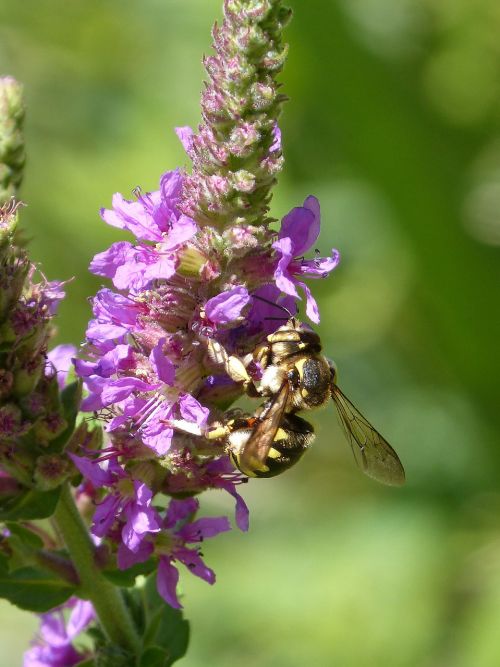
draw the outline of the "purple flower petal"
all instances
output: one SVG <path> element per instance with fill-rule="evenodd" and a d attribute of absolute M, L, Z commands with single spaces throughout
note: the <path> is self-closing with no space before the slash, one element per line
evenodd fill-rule
<path fill-rule="evenodd" d="M 195 575 L 212 585 L 215 583 L 216 577 L 214 571 L 210 568 L 207 567 L 197 551 L 183 547 L 175 550 L 174 557 L 181 562 Z"/>
<path fill-rule="evenodd" d="M 204 517 L 196 520 L 183 526 L 177 533 L 185 542 L 195 543 L 203 541 L 203 539 L 213 537 L 223 532 L 229 531 L 231 528 L 229 521 L 226 517 Z"/>
<path fill-rule="evenodd" d="M 293 209 L 282 219 L 282 224 L 279 233 L 279 239 L 290 238 L 292 243 L 292 252 L 295 257 L 301 255 L 309 250 L 314 244 L 319 236 L 320 228 L 320 219 L 310 208 L 298 207 Z"/>
<path fill-rule="evenodd" d="M 67 635 L 69 639 L 72 639 L 82 632 L 96 617 L 94 609 L 91 603 L 85 600 L 77 600 L 68 620 L 67 627 Z"/>
<path fill-rule="evenodd" d="M 242 496 L 237 492 L 234 484 L 229 481 L 227 481 L 222 484 L 222 488 L 223 488 L 234 497 L 236 501 L 235 516 L 236 523 L 239 529 L 244 532 L 247 532 L 249 528 L 249 510 Z"/>
<path fill-rule="evenodd" d="M 56 347 L 48 353 L 47 358 L 54 368 L 57 374 L 58 383 L 60 388 L 64 388 L 69 370 L 72 366 L 72 359 L 75 355 L 77 351 L 75 346 L 68 344 L 63 344 Z"/>
<path fill-rule="evenodd" d="M 192 157 L 192 151 L 193 139 L 194 133 L 191 127 L 187 126 L 180 127 L 176 127 L 175 131 L 184 148 L 184 149 L 189 157 Z"/>
<path fill-rule="evenodd" d="M 115 380 L 109 380 L 102 389 L 101 395 L 102 405 L 105 406 L 121 401 L 128 397 L 133 391 L 144 392 L 148 392 L 158 388 L 160 384 L 150 384 L 134 377 L 123 377 Z"/>
<path fill-rule="evenodd" d="M 172 361 L 165 356 L 162 351 L 166 339 L 162 337 L 158 342 L 150 354 L 150 360 L 154 370 L 160 381 L 170 386 L 173 386 L 175 378 L 175 367 Z"/>
<path fill-rule="evenodd" d="M 69 643 L 67 637 L 62 614 L 52 613 L 47 613 L 42 616 L 40 628 L 41 634 L 47 643 L 55 647 L 67 645 Z"/>
<path fill-rule="evenodd" d="M 82 475 L 87 479 L 91 481 L 94 487 L 99 488 L 106 486 L 110 486 L 113 482 L 113 478 L 109 471 L 102 468 L 99 464 L 84 457 L 79 457 L 69 452 L 69 455 L 74 464 Z"/>
<path fill-rule="evenodd" d="M 120 569 L 125 570 L 139 563 L 147 561 L 152 554 L 154 549 L 153 543 L 143 540 L 135 551 L 132 551 L 125 546 L 125 544 L 120 543 L 117 553 L 117 562 Z"/>
<path fill-rule="evenodd" d="M 60 302 L 65 296 L 65 292 L 62 288 L 64 282 L 52 281 L 46 283 L 43 288 L 42 294 L 41 305 L 45 306 L 49 315 L 52 316 L 56 314 L 57 308 Z"/>
<path fill-rule="evenodd" d="M 276 122 L 272 130 L 273 142 L 268 150 L 271 152 L 282 151 L 282 137 L 281 130 Z"/>
<path fill-rule="evenodd" d="M 131 326 L 136 324 L 138 315 L 143 311 L 142 306 L 134 301 L 129 297 L 118 294 L 107 288 L 102 288 L 96 295 L 93 302 L 93 310 L 94 316 L 104 322 Z"/>
<path fill-rule="evenodd" d="M 148 419 L 141 429 L 141 438 L 144 444 L 152 449 L 160 456 L 164 455 L 169 451 L 174 433 L 173 428 L 168 425 L 168 422 L 172 417 L 174 405 L 170 404 L 165 401 L 158 410 L 153 413 Z"/>
<path fill-rule="evenodd" d="M 128 261 L 130 254 L 134 247 L 130 242 L 118 242 L 111 245 L 109 249 L 95 255 L 89 267 L 90 271 L 95 274 L 113 279 L 118 268 Z"/>
<path fill-rule="evenodd" d="M 118 193 L 114 194 L 112 200 L 113 210 L 101 209 L 101 217 L 108 224 L 132 232 L 137 239 L 153 241 L 159 241 L 162 237 L 161 233 L 152 215 L 155 205 L 160 204 L 160 191 L 152 193 L 148 193 L 147 197 L 140 197 L 138 201 L 131 201 L 124 199 L 122 195 Z"/>
<path fill-rule="evenodd" d="M 98 537 L 104 537 L 112 527 L 121 512 L 122 500 L 116 493 L 105 497 L 101 503 L 97 505 L 93 518 L 92 533 Z"/>
<path fill-rule="evenodd" d="M 159 517 L 154 509 L 142 506 L 138 505 L 132 505 L 125 510 L 128 519 L 122 529 L 122 541 L 129 550 L 133 552 L 137 551 L 145 535 L 149 533 L 160 532 Z"/>
<path fill-rule="evenodd" d="M 176 205 L 181 195 L 183 180 L 183 175 L 180 169 L 176 169 L 165 173 L 161 176 L 160 183 L 160 188 L 162 196 L 162 203 L 172 209 L 172 213 L 177 213 Z"/>
<path fill-rule="evenodd" d="M 226 324 L 236 320 L 240 315 L 243 308 L 247 305 L 250 300 L 250 296 L 247 290 L 242 286 L 238 286 L 221 293 L 207 301 L 205 307 L 205 311 L 208 318 L 212 323 Z"/>
<path fill-rule="evenodd" d="M 280 251 L 281 255 L 274 273 L 275 281 L 278 288 L 284 293 L 296 298 L 300 298 L 295 286 L 295 282 L 290 276 L 288 272 L 288 267 L 292 259 L 292 241 L 287 237 L 273 243 L 273 248 Z"/>
<path fill-rule="evenodd" d="M 305 283 L 299 282 L 300 287 L 304 290 L 306 297 L 306 313 L 310 320 L 316 324 L 320 323 L 320 318 L 319 309 L 317 303 L 312 294 L 309 288 Z"/>
<path fill-rule="evenodd" d="M 204 407 L 192 396 L 186 393 L 181 395 L 178 402 L 182 418 L 190 422 L 195 423 L 199 426 L 205 426 L 210 412 L 208 408 Z"/>
<path fill-rule="evenodd" d="M 168 508 L 165 520 L 165 528 L 173 528 L 180 521 L 182 521 L 197 511 L 199 507 L 199 501 L 194 498 L 188 498 L 180 500 L 171 499 Z"/>
<path fill-rule="evenodd" d="M 157 588 L 158 592 L 171 607 L 178 609 L 182 608 L 177 596 L 176 591 L 179 575 L 178 571 L 172 564 L 170 558 L 163 556 L 160 560 L 157 573 Z"/>
<path fill-rule="evenodd" d="M 162 250 L 171 250 L 191 239 L 195 235 L 198 230 L 197 225 L 194 220 L 184 215 L 180 215 L 177 221 L 174 222 L 172 226 L 160 248 Z"/>
<path fill-rule="evenodd" d="M 178 262 L 175 256 L 165 252 L 157 251 L 154 255 L 155 259 L 144 270 L 141 277 L 142 282 L 140 285 L 138 281 L 133 284 L 138 288 L 145 287 L 153 280 L 165 280 L 171 277 L 175 274 Z"/>
<path fill-rule="evenodd" d="M 311 211 L 315 216 L 320 221 L 320 204 L 318 199 L 314 195 L 309 195 L 305 200 L 303 206 Z"/>

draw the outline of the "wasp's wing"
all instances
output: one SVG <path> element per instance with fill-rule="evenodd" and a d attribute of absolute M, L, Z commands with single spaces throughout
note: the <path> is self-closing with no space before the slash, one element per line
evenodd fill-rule
<path fill-rule="evenodd" d="M 265 468 L 265 462 L 283 418 L 289 395 L 290 387 L 287 379 L 278 392 L 271 401 L 268 402 L 260 416 L 253 432 L 240 455 L 240 464 L 242 470 L 257 470 Z"/>
<path fill-rule="evenodd" d="M 356 461 L 365 474 L 385 484 L 392 485 L 402 485 L 405 480 L 405 472 L 397 454 L 389 444 L 363 416 L 335 384 L 332 387 L 332 395 L 343 428 L 349 441 Z"/>

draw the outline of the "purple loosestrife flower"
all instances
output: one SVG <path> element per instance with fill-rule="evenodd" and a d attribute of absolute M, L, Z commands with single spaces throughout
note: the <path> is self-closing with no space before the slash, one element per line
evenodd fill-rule
<path fill-rule="evenodd" d="M 85 649 L 77 648 L 74 643 L 78 636 L 95 620 L 95 613 L 90 602 L 72 598 L 63 606 L 42 615 L 39 633 L 32 646 L 24 655 L 23 667 L 70 667 L 78 664 L 90 655 Z M 65 621 L 64 609 L 71 609 L 69 616 Z"/>
<path fill-rule="evenodd" d="M 108 493 L 98 506 L 93 519 L 92 533 L 97 537 L 105 537 L 117 523 L 122 526 L 121 531 L 121 539 L 130 551 L 136 551 L 140 544 L 145 533 L 156 532 L 160 530 L 160 517 L 151 505 L 153 495 L 150 489 L 143 483 L 137 480 L 131 480 L 122 468 L 112 459 L 108 461 L 105 467 L 94 461 L 70 455 L 75 465 L 85 478 L 97 489 L 105 487 Z"/>
<path fill-rule="evenodd" d="M 194 497 L 183 500 L 171 500 L 162 523 L 162 532 L 155 535 L 151 535 L 149 540 L 144 542 L 141 549 L 134 552 L 124 545 L 119 548 L 119 563 L 121 568 L 125 569 L 138 562 L 145 560 L 154 553 L 158 558 L 157 585 L 158 591 L 169 605 L 175 608 L 182 608 L 177 596 L 176 590 L 179 577 L 179 573 L 174 563 L 178 562 L 183 563 L 190 571 L 210 584 L 215 584 L 215 573 L 205 565 L 199 545 L 207 538 L 213 537 L 231 529 L 227 517 L 214 517 L 191 520 L 199 507 L 199 503 Z"/>
<path fill-rule="evenodd" d="M 333 249 L 330 258 L 321 258 L 317 257 L 311 260 L 307 260 L 300 256 L 310 250 L 317 240 L 320 230 L 320 206 L 318 200 L 312 196 L 308 196 L 304 202 L 304 206 L 295 208 L 283 218 L 279 234 L 279 239 L 273 243 L 273 247 L 280 256 L 274 274 L 277 287 L 284 293 L 296 298 L 300 298 L 296 289 L 296 285 L 301 287 L 304 291 L 306 296 L 306 314 L 314 323 L 319 323 L 319 310 L 316 302 L 308 286 L 303 282 L 297 279 L 296 276 L 312 278 L 324 278 L 338 265 L 340 258 L 338 251 Z"/>
<path fill-rule="evenodd" d="M 276 78 L 286 56 L 280 33 L 291 15 L 278 0 L 225 0 L 223 25 L 213 28 L 215 54 L 204 61 L 210 78 L 202 97 L 202 123 L 196 132 L 184 126 L 176 131 L 192 163 L 192 173 L 176 170 L 162 174 L 159 189 L 148 194 L 136 190 L 134 200 L 115 193 L 111 209 L 101 209 L 102 220 L 133 235 L 131 239 L 117 242 L 92 260 L 91 271 L 112 281 L 113 289 L 104 286 L 93 299 L 93 317 L 88 326 L 83 357 L 74 361 L 77 374 L 82 378 L 86 392 L 82 407 L 104 421 L 107 443 L 99 450 L 81 448 L 72 459 L 84 478 L 96 491 L 98 502 L 92 531 L 108 542 L 122 569 L 153 556 L 159 560 L 158 585 L 161 594 L 172 606 L 179 606 L 175 591 L 178 575 L 174 562 L 184 562 L 196 574 L 213 584 L 215 574 L 204 565 L 196 545 L 201 539 L 230 528 L 226 518 L 194 520 L 199 502 L 190 497 L 209 489 L 223 490 L 234 498 L 236 525 L 242 530 L 248 530 L 248 510 L 236 487 L 248 479 L 233 468 L 222 441 L 205 438 L 212 424 L 220 423 L 231 403 L 244 393 L 243 383 L 230 378 L 223 361 L 232 355 L 244 361 L 247 373 L 258 382 L 263 371 L 251 356 L 256 347 L 286 319 L 282 308 L 296 314 L 300 288 L 305 295 L 307 317 L 318 323 L 320 311 L 305 280 L 326 277 L 338 264 L 338 253 L 334 249 L 329 257 L 304 258 L 317 241 L 320 230 L 320 204 L 312 195 L 283 218 L 279 232 L 274 231 L 269 213 L 270 191 L 283 162 L 281 136 L 277 122 L 282 101 Z M 164 516 L 164 494 L 173 497 Z"/>

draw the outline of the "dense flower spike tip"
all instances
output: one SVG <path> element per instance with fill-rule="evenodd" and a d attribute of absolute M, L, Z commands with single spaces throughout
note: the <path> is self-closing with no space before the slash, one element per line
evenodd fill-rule
<path fill-rule="evenodd" d="M 283 101 L 287 98 L 278 92 L 277 74 L 282 70 L 288 48 L 282 44 L 281 37 L 283 29 L 291 17 L 291 11 L 282 6 L 281 0 L 226 0 L 224 4 L 224 19 L 221 27 L 215 26 L 213 32 L 213 47 L 216 55 L 205 58 L 204 62 L 209 78 L 201 99 L 203 121 L 196 134 L 189 128 L 178 128 L 178 134 L 193 164 L 192 173 L 186 178 L 181 209 L 201 225 L 207 224 L 220 228 L 233 224 L 261 225 L 267 221 L 271 189 L 282 166 L 281 136 L 277 123 Z"/>
<path fill-rule="evenodd" d="M 24 139 L 22 129 L 25 112 L 23 100 L 23 88 L 13 77 L 0 77 L 0 206 L 16 194 L 22 180 L 25 160 Z"/>

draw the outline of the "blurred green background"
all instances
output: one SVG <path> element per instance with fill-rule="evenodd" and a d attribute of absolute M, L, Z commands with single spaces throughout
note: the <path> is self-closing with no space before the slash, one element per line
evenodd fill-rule
<path fill-rule="evenodd" d="M 317 415 L 318 441 L 302 463 L 280 479 L 252 481 L 244 491 L 252 513 L 250 534 L 230 533 L 205 546 L 207 560 L 218 572 L 215 588 L 184 575 L 186 613 L 192 623 L 192 645 L 182 666 L 251 667 L 495 667 L 500 665 L 500 580 L 499 403 L 500 279 L 500 6 L 497 0 L 289 0 L 296 17 L 285 35 L 292 49 L 282 80 L 290 100 L 282 118 L 286 164 L 272 207 L 277 218 L 312 192 L 322 202 L 323 228 L 319 246 L 326 254 L 333 245 L 342 251 L 343 262 L 329 281 L 314 284 L 323 316 L 320 330 L 327 353 L 339 363 L 341 387 L 395 446 L 407 469 L 408 484 L 401 490 L 383 488 L 358 473 L 331 409 Z M 29 154 L 23 197 L 29 205 L 22 214 L 32 242 L 32 255 L 51 279 L 74 277 L 59 318 L 59 342 L 81 342 L 89 314 L 88 298 L 102 282 L 86 273 L 90 258 L 117 238 L 116 231 L 100 222 L 98 208 L 109 205 L 114 191 L 130 194 L 135 185 L 155 190 L 161 172 L 187 162 L 172 127 L 199 122 L 198 102 L 203 76 L 200 56 L 210 50 L 210 25 L 220 14 L 221 0 L 21 0 L 0 0 L 0 70 L 25 82 L 28 111 L 26 131 Z M 36 624 L 32 616 L 0 603 L 1 665 L 17 665 Z M 233 511 L 231 502 L 215 492 L 203 499 L 208 512 Z"/>

